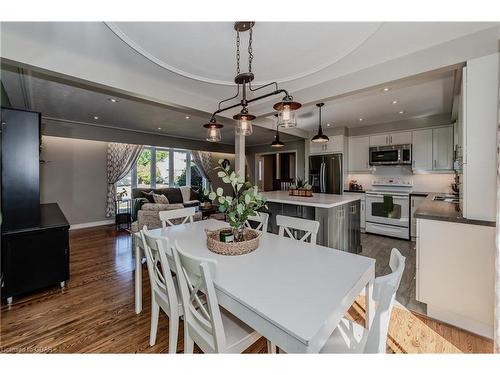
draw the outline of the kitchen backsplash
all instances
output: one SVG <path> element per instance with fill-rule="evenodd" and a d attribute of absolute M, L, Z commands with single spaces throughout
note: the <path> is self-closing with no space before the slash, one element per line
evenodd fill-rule
<path fill-rule="evenodd" d="M 430 192 L 449 193 L 453 192 L 450 185 L 453 182 L 454 174 L 412 174 L 406 167 L 379 167 L 371 174 L 348 174 L 345 185 L 346 190 L 349 186 L 349 182 L 354 179 L 357 183 L 362 185 L 364 190 L 368 190 L 372 189 L 371 181 L 379 177 L 392 177 L 411 178 L 413 181 L 413 191 Z"/>

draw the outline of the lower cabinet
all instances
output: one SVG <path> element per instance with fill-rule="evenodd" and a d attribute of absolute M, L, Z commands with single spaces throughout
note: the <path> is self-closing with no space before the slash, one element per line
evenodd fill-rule
<path fill-rule="evenodd" d="M 411 194 L 410 203 L 411 207 L 410 208 L 411 212 L 410 223 L 410 236 L 411 240 L 415 240 L 415 239 L 417 235 L 417 227 L 416 229 L 417 223 L 416 225 L 417 220 L 415 219 L 414 214 L 419 205 L 426 199 L 426 196 L 412 195 Z"/>
<path fill-rule="evenodd" d="M 276 223 L 276 215 L 290 216 L 319 221 L 320 225 L 317 240 L 318 244 L 336 249 L 354 253 L 361 253 L 361 236 L 360 232 L 361 214 L 361 199 L 328 209 L 271 202 L 267 202 L 269 217 L 268 231 L 273 233 L 278 234 L 279 229 Z M 298 231 L 298 236 L 302 237 L 301 231 Z"/>

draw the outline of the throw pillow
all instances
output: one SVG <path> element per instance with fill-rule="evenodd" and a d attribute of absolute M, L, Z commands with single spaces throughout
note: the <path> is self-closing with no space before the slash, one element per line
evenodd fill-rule
<path fill-rule="evenodd" d="M 154 194 L 153 192 L 153 195 L 154 203 L 163 204 L 168 204 L 170 203 L 168 199 L 165 195 L 159 194 Z"/>
<path fill-rule="evenodd" d="M 141 191 L 141 193 L 150 203 L 154 203 L 154 197 L 153 199 L 154 192 L 152 191 L 149 192 Z"/>
<path fill-rule="evenodd" d="M 190 186 L 182 186 L 178 189 L 180 189 L 182 197 L 183 202 L 186 202 L 190 200 L 190 190 L 191 190 Z"/>

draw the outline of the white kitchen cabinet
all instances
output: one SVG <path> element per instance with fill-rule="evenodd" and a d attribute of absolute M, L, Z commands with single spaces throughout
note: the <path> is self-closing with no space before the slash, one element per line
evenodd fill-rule
<path fill-rule="evenodd" d="M 419 130 L 413 131 L 412 157 L 413 159 L 412 165 L 413 169 L 418 170 L 433 170 L 433 129 L 425 129 L 423 130 Z"/>
<path fill-rule="evenodd" d="M 371 169 L 369 162 L 369 136 L 363 136 L 361 137 L 349 137 L 348 146 L 348 171 L 353 172 L 370 171 Z"/>
<path fill-rule="evenodd" d="M 310 142 L 310 155 L 320 154 L 324 154 L 335 153 L 343 152 L 344 146 L 344 135 L 338 135 L 336 136 L 329 136 L 329 141 L 325 143 L 318 143 Z"/>
<path fill-rule="evenodd" d="M 392 145 L 411 144 L 412 142 L 412 136 L 411 132 L 397 132 L 389 134 L 390 138 L 390 144 Z"/>
<path fill-rule="evenodd" d="M 415 240 L 415 239 L 417 235 L 417 228 L 416 221 L 417 221 L 414 216 L 414 214 L 419 205 L 426 199 L 426 196 L 411 195 L 411 200 L 410 202 L 411 206 L 411 223 L 410 230 L 411 240 Z"/>
<path fill-rule="evenodd" d="M 495 227 L 424 219 L 418 218 L 417 223 L 416 262 L 416 300 L 427 304 L 427 315 L 433 318 L 489 338 L 493 338 L 494 304 L 494 279 Z"/>
<path fill-rule="evenodd" d="M 432 144 L 433 166 L 433 170 L 453 170 L 453 126 L 448 127 L 438 128 L 433 129 Z"/>
<path fill-rule="evenodd" d="M 453 169 L 453 126 L 447 126 L 430 129 L 414 130 L 412 136 L 412 168 L 416 171 L 449 171 Z"/>
<path fill-rule="evenodd" d="M 395 133 L 390 133 L 371 135 L 369 138 L 369 143 L 371 147 L 378 146 L 396 145 L 405 144 L 411 144 L 412 140 L 412 136 L 411 132 L 393 132 Z"/>

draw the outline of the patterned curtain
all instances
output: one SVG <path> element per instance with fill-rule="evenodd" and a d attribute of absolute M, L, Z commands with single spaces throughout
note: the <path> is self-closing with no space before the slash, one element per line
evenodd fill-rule
<path fill-rule="evenodd" d="M 192 153 L 193 161 L 203 176 L 205 178 L 210 182 L 210 178 L 211 172 L 215 166 L 213 166 L 212 161 L 212 156 L 210 152 L 200 151 L 193 151 Z"/>
<path fill-rule="evenodd" d="M 115 211 L 116 183 L 128 173 L 137 160 L 143 150 L 144 146 L 140 145 L 136 145 L 119 143 L 108 143 L 107 150 L 107 183 L 108 181 L 107 192 L 106 217 L 110 217 L 114 215 Z"/>

